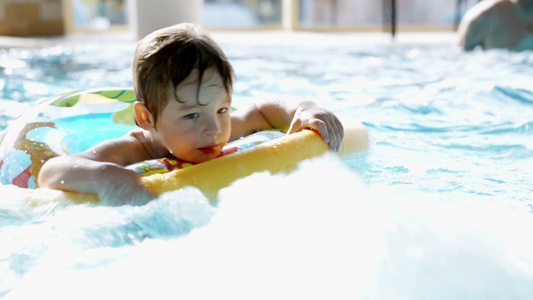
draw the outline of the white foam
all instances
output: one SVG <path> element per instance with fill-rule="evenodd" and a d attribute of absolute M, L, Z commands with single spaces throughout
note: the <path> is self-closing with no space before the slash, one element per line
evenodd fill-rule
<path fill-rule="evenodd" d="M 526 299 L 533 294 L 533 244 L 529 242 L 529 231 L 533 224 L 532 216 L 525 207 L 490 202 L 480 196 L 467 202 L 392 186 L 365 185 L 356 174 L 330 155 L 304 163 L 300 170 L 289 175 L 256 174 L 241 180 L 220 192 L 220 202 L 215 214 L 198 191 L 192 188 L 169 193 L 146 207 L 98 208 L 84 207 L 62 212 L 71 217 L 80 215 L 77 209 L 88 214 L 89 224 L 65 219 L 65 224 L 51 216 L 60 232 L 74 232 L 72 226 L 98 230 L 116 230 L 125 234 L 143 232 L 153 236 L 146 239 L 134 238 L 134 244 L 88 246 L 84 241 L 69 237 L 56 239 L 74 247 L 59 246 L 56 251 L 43 251 L 43 261 L 20 280 L 6 299 L 26 299 L 39 296 L 53 296 L 59 299 L 73 298 L 90 299 L 101 298 L 218 299 L 484 299 L 488 297 Z M 170 223 L 173 215 L 178 225 L 188 219 L 195 229 L 188 233 L 160 233 L 161 224 Z M 116 225 L 135 220 L 134 224 L 146 224 L 146 229 L 136 230 Z M 119 218 L 103 216 L 104 227 L 98 228 L 101 209 Z M 188 204 L 189 212 L 181 213 L 179 207 Z"/>

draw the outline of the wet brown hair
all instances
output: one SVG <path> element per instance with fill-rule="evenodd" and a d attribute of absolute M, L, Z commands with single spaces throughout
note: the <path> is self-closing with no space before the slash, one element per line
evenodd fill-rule
<path fill-rule="evenodd" d="M 176 95 L 176 87 L 190 74 L 193 69 L 198 68 L 199 74 L 197 96 L 199 95 L 200 87 L 205 70 L 214 67 L 222 78 L 226 92 L 231 96 L 233 81 L 233 69 L 226 56 L 218 44 L 204 31 L 194 24 L 183 23 L 155 31 L 147 36 L 138 43 L 133 63 L 133 86 L 137 100 L 145 104 L 154 117 L 154 122 L 167 103 L 169 98 L 168 91 L 172 89 L 174 98 L 180 102 Z M 200 101 L 197 97 L 198 104 L 202 105 Z"/>

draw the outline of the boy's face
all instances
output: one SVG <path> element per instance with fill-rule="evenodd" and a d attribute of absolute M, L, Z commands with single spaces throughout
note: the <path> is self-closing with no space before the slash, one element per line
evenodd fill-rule
<path fill-rule="evenodd" d="M 203 162 L 217 157 L 228 140 L 231 132 L 231 123 L 230 114 L 231 98 L 225 90 L 222 78 L 214 68 L 208 68 L 204 73 L 198 94 L 198 79 L 199 73 L 198 69 L 194 69 L 183 82 L 178 85 L 176 91 L 177 97 L 182 103 L 178 102 L 174 97 L 169 96 L 168 102 L 157 121 L 156 134 L 160 142 L 175 156 L 186 161 L 196 163 Z M 171 89 L 169 95 L 173 95 L 173 89 Z"/>

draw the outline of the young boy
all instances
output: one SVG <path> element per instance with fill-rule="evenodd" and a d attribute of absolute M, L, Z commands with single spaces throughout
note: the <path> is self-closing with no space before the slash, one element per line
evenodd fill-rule
<path fill-rule="evenodd" d="M 127 203 L 142 204 L 156 197 L 139 182 L 139 174 L 122 166 L 151 159 L 173 156 L 189 162 L 200 163 L 217 157 L 225 143 L 260 130 L 274 128 L 286 129 L 289 134 L 305 129 L 312 129 L 318 132 L 333 152 L 338 150 L 343 137 L 343 126 L 333 113 L 311 102 L 293 98 L 279 98 L 263 99 L 239 109 L 230 115 L 233 70 L 226 56 L 216 42 L 206 33 L 193 24 L 180 24 L 153 32 L 138 43 L 133 64 L 133 86 L 138 100 L 134 105 L 135 118 L 139 128 L 119 138 L 103 142 L 82 153 L 54 158 L 43 165 L 38 178 L 39 186 L 70 191 L 98 194 L 103 203 L 112 204 Z"/>

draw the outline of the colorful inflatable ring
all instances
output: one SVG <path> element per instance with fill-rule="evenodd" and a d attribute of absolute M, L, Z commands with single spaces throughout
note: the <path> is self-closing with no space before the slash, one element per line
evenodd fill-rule
<path fill-rule="evenodd" d="M 7 128 L 0 142 L 0 184 L 11 184 L 24 188 L 37 188 L 36 178 L 42 165 L 51 158 L 61 155 L 80 152 L 104 140 L 120 136 L 134 127 L 132 108 L 135 97 L 132 89 L 104 89 L 68 93 L 47 99 L 27 111 Z"/>
<path fill-rule="evenodd" d="M 97 196 L 41 189 L 31 190 L 37 187 L 36 179 L 41 166 L 48 160 L 59 155 L 81 152 L 102 141 L 121 136 L 135 127 L 132 105 L 135 100 L 134 91 L 129 88 L 106 88 L 63 94 L 43 101 L 12 123 L 6 130 L 0 142 L 0 183 L 25 188 L 23 193 L 28 201 L 38 203 L 67 199 L 77 201 L 98 201 Z M 300 132 L 289 136 L 279 131 L 263 131 L 228 144 L 219 158 L 193 166 L 188 163 L 172 158 L 166 158 L 138 163 L 128 167 L 143 175 L 142 182 L 156 194 L 190 185 L 200 188 L 209 199 L 214 199 L 218 190 L 228 185 L 235 180 L 258 171 L 268 170 L 274 173 L 289 170 L 300 161 L 326 152 L 328 147 L 317 134 L 311 131 Z M 345 138 L 341 147 L 340 154 L 350 154 L 366 149 L 368 145 L 368 137 L 366 129 L 363 125 L 357 124 L 352 126 L 345 126 Z"/>

